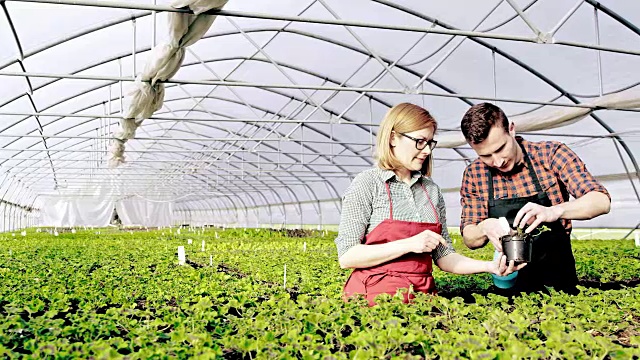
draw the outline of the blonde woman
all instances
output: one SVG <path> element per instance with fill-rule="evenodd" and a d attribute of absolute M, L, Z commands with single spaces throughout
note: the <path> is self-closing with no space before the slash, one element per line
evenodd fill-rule
<path fill-rule="evenodd" d="M 433 138 L 437 128 L 437 123 L 427 110 L 409 103 L 401 103 L 390 109 L 381 123 L 377 137 L 377 168 L 364 171 L 355 178 L 344 195 L 338 235 L 335 241 L 337 245 L 340 267 L 354 269 L 344 287 L 344 294 L 347 298 L 360 293 L 374 306 L 376 296 L 383 293 L 394 294 L 401 288 L 427 293 L 436 293 L 432 271 L 432 262 L 445 271 L 457 274 L 469 274 L 487 272 L 503 276 L 519 269 L 524 265 L 514 267 L 513 261 L 507 267 L 506 256 L 502 255 L 494 261 L 480 261 L 456 254 L 447 230 L 445 206 L 441 191 L 431 178 L 433 160 L 432 153 L 437 143 Z M 414 296 L 409 292 L 405 292 L 405 303 Z"/>

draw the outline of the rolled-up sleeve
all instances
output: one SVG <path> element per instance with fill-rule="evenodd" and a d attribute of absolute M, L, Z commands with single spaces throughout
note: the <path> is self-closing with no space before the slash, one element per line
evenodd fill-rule
<path fill-rule="evenodd" d="M 445 201 L 440 188 L 438 186 L 438 203 L 437 208 L 439 219 L 442 225 L 442 236 L 447 243 L 446 247 L 440 243 L 432 253 L 432 259 L 434 262 L 452 253 L 455 253 L 455 250 L 447 228 L 446 209 Z"/>
<path fill-rule="evenodd" d="M 365 236 L 373 210 L 373 196 L 375 189 L 375 183 L 371 177 L 361 172 L 353 181 L 347 189 L 342 199 L 342 205 L 341 218 L 338 230 L 338 235 L 335 241 L 338 253 L 339 258 L 352 247 L 362 243 L 362 241 Z"/>

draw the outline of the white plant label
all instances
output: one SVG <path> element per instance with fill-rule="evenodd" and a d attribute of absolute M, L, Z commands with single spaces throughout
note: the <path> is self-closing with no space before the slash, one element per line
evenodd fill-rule
<path fill-rule="evenodd" d="M 178 246 L 178 261 L 179 265 L 185 265 L 186 263 L 186 257 L 185 250 L 184 246 Z"/>

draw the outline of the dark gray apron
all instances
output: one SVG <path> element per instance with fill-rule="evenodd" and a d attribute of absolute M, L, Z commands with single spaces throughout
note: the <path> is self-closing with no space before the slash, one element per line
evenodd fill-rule
<path fill-rule="evenodd" d="M 570 238 L 560 220 L 550 223 L 542 223 L 552 230 L 542 233 L 533 239 L 532 261 L 518 272 L 515 286 L 506 290 L 506 294 L 516 294 L 522 292 L 531 292 L 545 290 L 545 285 L 572 294 L 578 293 L 576 286 L 578 282 L 575 266 L 575 260 L 572 252 Z M 488 213 L 490 218 L 505 217 L 512 226 L 517 213 L 524 205 L 530 202 L 548 207 L 552 204 L 546 193 L 543 191 L 524 146 L 520 143 L 528 170 L 538 194 L 526 197 L 519 197 L 504 199 L 494 199 L 493 175 L 495 170 L 489 167 L 489 190 Z"/>

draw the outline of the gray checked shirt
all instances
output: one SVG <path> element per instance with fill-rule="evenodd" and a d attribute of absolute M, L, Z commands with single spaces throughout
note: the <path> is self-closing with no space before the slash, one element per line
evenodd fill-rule
<path fill-rule="evenodd" d="M 432 254 L 433 261 L 455 252 L 447 228 L 445 203 L 439 186 L 433 182 L 431 178 L 422 176 L 418 173 L 414 174 L 409 185 L 397 178 L 393 171 L 374 168 L 364 171 L 357 175 L 348 188 L 343 196 L 341 218 L 338 231 L 338 235 L 335 240 L 339 258 L 353 246 L 364 243 L 365 235 L 369 233 L 384 220 L 389 218 L 389 211 L 390 207 L 388 195 L 384 184 L 388 181 L 393 205 L 393 219 L 397 220 L 417 222 L 436 222 L 437 219 L 429 200 L 419 183 L 423 184 L 438 214 L 439 220 L 442 225 L 442 235 L 448 244 L 448 246 L 439 245 Z"/>

